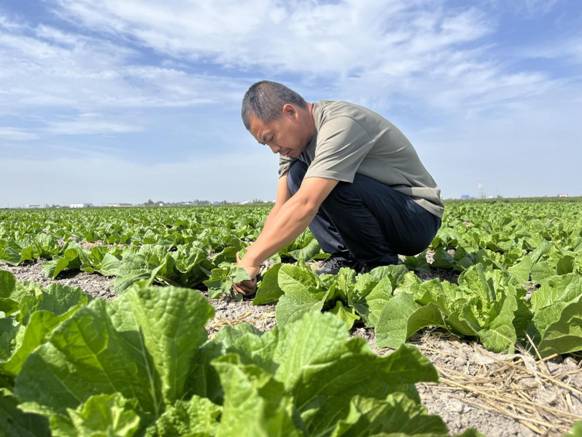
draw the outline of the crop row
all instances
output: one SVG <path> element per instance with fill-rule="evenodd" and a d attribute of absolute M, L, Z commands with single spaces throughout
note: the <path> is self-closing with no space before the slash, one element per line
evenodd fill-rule
<path fill-rule="evenodd" d="M 439 380 L 436 369 L 415 347 L 403 345 L 387 357 L 375 355 L 363 339 L 350 336 L 343 322 L 330 314 L 308 313 L 296 321 L 262 334 L 247 324 L 225 328 L 209 341 L 205 328 L 215 311 L 202 295 L 183 288 L 134 286 L 113 301 L 90 300 L 81 290 L 58 285 L 43 289 L 27 284 L 18 284 L 10 273 L 0 270 L 0 310 L 5 314 L 0 320 L 0 431 L 3 435 L 36 436 L 118 435 L 123 436 L 195 436 L 282 435 L 345 436 L 396 433 L 400 435 L 448 435 L 448 430 L 441 418 L 428 414 L 420 402 L 414 383 Z M 475 436 L 477 431 L 467 430 L 463 436 Z"/>
<path fill-rule="evenodd" d="M 337 315 L 350 327 L 358 323 L 375 329 L 380 345 L 396 347 L 424 326 L 437 326 L 462 336 L 477 337 L 489 350 L 511 352 L 519 344 L 543 356 L 582 350 L 582 203 L 504 203 L 456 203 L 448 206 L 443 226 L 426 252 L 403 259 L 403 265 L 380 268 L 363 276 L 347 269 L 332 277 L 317 277 L 304 262 L 325 257 L 309 232 L 304 233 L 291 245 L 272 258 L 260 284 L 255 304 L 277 303 L 277 318 L 280 324 L 296 319 L 306 312 L 327 310 Z M 260 231 L 266 208 L 226 208 L 148 209 L 65 211 L 4 211 L 0 228 L 0 259 L 13 265 L 47 258 L 44 269 L 52 279 L 67 271 L 78 270 L 115 277 L 115 287 L 119 293 L 136 283 L 143 285 L 167 285 L 208 289 L 212 297 L 229 294 L 232 283 L 244 277 L 233 265 L 237 255 Z M 436 269 L 460 273 L 457 283 L 439 280 L 421 281 L 418 274 L 432 274 Z"/>

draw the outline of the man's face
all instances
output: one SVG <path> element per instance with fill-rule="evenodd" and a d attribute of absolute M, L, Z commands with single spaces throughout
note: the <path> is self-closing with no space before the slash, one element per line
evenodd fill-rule
<path fill-rule="evenodd" d="M 298 158 L 302 151 L 308 143 L 312 135 L 307 118 L 310 114 L 307 110 L 303 110 L 287 103 L 283 108 L 281 116 L 276 119 L 266 123 L 253 116 L 250 117 L 250 131 L 260 144 L 265 144 L 275 153 L 292 158 Z"/>

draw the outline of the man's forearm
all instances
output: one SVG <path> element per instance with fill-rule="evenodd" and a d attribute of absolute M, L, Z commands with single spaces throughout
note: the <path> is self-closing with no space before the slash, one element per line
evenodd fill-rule
<path fill-rule="evenodd" d="M 261 231 L 261 234 L 266 231 L 271 227 L 272 227 L 274 220 L 280 209 L 282 205 L 277 205 L 272 208 L 267 217 L 264 223 L 263 227 Z"/>
<path fill-rule="evenodd" d="M 247 262 L 251 265 L 259 265 L 266 259 L 292 241 L 306 229 L 317 212 L 317 208 L 307 200 L 294 196 L 285 203 L 276 211 L 272 210 L 267 219 L 261 233 L 257 239 L 248 249 L 244 259 Z"/>

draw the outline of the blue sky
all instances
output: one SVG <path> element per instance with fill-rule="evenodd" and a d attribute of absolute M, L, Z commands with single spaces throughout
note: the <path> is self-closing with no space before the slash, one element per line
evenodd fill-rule
<path fill-rule="evenodd" d="M 248 135 L 239 119 L 240 101 L 247 87 L 260 78 L 281 81 L 302 93 L 308 101 L 343 99 L 371 107 L 399 126 L 410 139 L 446 197 L 458 197 L 463 193 L 512 196 L 582 194 L 582 4 L 576 0 L 451 1 L 425 0 L 276 1 L 266 0 L 204 2 L 136 0 L 46 0 L 3 0 L 0 4 L 0 182 L 0 206 L 84 202 L 143 202 L 149 198 L 174 201 L 197 199 L 221 200 L 272 199 L 275 193 L 277 158 Z"/>

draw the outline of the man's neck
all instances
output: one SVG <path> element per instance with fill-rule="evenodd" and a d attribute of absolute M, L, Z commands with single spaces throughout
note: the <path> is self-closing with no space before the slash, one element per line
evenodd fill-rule
<path fill-rule="evenodd" d="M 307 103 L 307 105 L 308 113 L 310 114 L 310 118 L 309 119 L 312 124 L 313 135 L 314 133 L 315 135 L 315 127 L 314 108 L 314 103 Z"/>
<path fill-rule="evenodd" d="M 312 103 L 307 103 L 307 114 L 308 112 L 309 116 L 307 119 L 311 133 L 308 140 L 305 146 L 309 145 L 317 133 L 315 125 L 314 110 L 314 104 Z"/>

